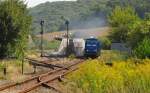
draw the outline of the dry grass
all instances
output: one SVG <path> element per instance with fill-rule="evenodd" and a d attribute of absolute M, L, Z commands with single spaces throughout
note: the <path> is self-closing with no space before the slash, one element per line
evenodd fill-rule
<path fill-rule="evenodd" d="M 17 60 L 3 60 L 3 63 L 1 60 L 0 63 L 1 67 L 0 72 L 1 76 L 0 74 L 0 79 L 4 79 L 13 81 L 17 82 L 18 81 L 24 80 L 27 76 L 23 75 L 22 74 L 21 70 L 22 62 Z M 31 66 L 27 63 L 25 61 L 24 66 L 24 70 L 26 71 L 29 70 L 27 71 L 32 71 L 32 66 Z M 7 69 L 7 73 L 5 77 L 3 73 L 3 68 L 6 67 Z"/>

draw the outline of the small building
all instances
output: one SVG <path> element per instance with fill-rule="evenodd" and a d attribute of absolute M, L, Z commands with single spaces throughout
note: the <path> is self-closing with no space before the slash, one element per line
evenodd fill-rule
<path fill-rule="evenodd" d="M 130 47 L 126 47 L 128 46 L 124 43 L 112 43 L 111 46 L 111 50 L 118 50 L 118 51 L 131 53 L 131 48 Z"/>

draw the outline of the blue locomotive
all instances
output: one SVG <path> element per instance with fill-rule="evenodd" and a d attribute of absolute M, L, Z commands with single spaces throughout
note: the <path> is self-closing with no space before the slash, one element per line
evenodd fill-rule
<path fill-rule="evenodd" d="M 100 55 L 101 49 L 101 45 L 99 40 L 95 38 L 90 38 L 85 40 L 85 45 L 84 56 L 89 57 L 98 57 Z"/>

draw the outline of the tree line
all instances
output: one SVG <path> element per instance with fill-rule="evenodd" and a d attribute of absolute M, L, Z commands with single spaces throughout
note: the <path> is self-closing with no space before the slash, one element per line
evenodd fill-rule
<path fill-rule="evenodd" d="M 144 18 L 146 12 L 150 12 L 150 1 L 148 0 L 79 0 L 76 2 L 63 2 L 65 1 L 59 2 L 51 2 L 53 3 L 48 2 L 41 4 L 35 7 L 28 9 L 30 10 L 30 14 L 33 18 L 32 27 L 33 25 L 32 32 L 34 34 L 39 34 L 40 32 L 40 27 L 39 23 L 41 20 L 42 19 L 46 21 L 45 26 L 45 32 L 57 31 L 64 30 L 65 28 L 64 23 L 65 19 L 69 19 L 70 20 L 70 24 L 74 24 L 76 21 L 76 24 L 80 24 L 81 21 L 86 21 L 89 16 L 100 17 L 104 18 L 107 22 L 107 15 L 111 13 L 111 12 L 116 6 L 120 6 L 122 7 L 126 6 L 130 6 L 134 8 L 138 15 L 142 18 Z"/>

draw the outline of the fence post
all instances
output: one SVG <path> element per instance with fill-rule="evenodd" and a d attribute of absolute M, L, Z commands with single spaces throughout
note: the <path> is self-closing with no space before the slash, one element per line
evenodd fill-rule
<path fill-rule="evenodd" d="M 7 69 L 6 66 L 7 68 L 6 63 L 4 60 L 4 57 L 2 60 L 3 65 L 4 63 L 3 73 L 6 77 L 7 73 Z"/>
<path fill-rule="evenodd" d="M 22 76 L 24 73 L 24 59 L 22 59 Z"/>
<path fill-rule="evenodd" d="M 36 65 L 32 65 L 34 66 L 34 75 L 36 72 Z"/>
<path fill-rule="evenodd" d="M 4 66 L 3 73 L 6 77 L 7 71 L 6 66 L 5 68 Z"/>

